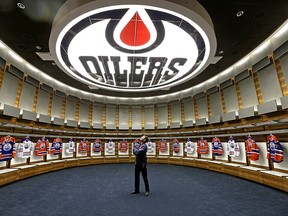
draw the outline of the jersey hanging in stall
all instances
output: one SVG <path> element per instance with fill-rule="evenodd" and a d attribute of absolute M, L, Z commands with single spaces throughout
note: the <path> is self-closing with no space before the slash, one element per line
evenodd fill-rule
<path fill-rule="evenodd" d="M 32 155 L 33 147 L 33 143 L 32 138 L 28 137 L 24 138 L 22 138 L 20 143 L 17 145 L 16 150 L 17 157 L 22 158 L 28 158 Z"/>
<path fill-rule="evenodd" d="M 245 142 L 246 155 L 250 160 L 254 161 L 259 160 L 259 149 L 253 137 L 249 135 L 246 139 Z"/>
<path fill-rule="evenodd" d="M 267 138 L 267 159 L 271 160 L 272 162 L 279 163 L 283 161 L 283 149 L 281 145 L 276 136 L 271 134 Z"/>
<path fill-rule="evenodd" d="M 214 137 L 212 140 L 211 145 L 212 143 L 212 154 L 216 156 L 222 156 L 223 152 L 223 146 L 222 146 L 220 138 Z"/>
<path fill-rule="evenodd" d="M 234 157 L 238 157 L 240 154 L 240 147 L 237 141 L 234 137 L 229 137 L 227 141 L 227 151 L 229 156 Z"/>
<path fill-rule="evenodd" d="M 197 153 L 202 154 L 207 154 L 208 152 L 208 145 L 207 140 L 206 140 L 202 138 L 200 138 L 197 143 Z"/>
<path fill-rule="evenodd" d="M 168 151 L 168 145 L 166 141 L 166 140 L 163 139 L 159 142 L 157 150 L 158 148 L 159 152 L 164 153 Z"/>
<path fill-rule="evenodd" d="M 73 154 L 75 151 L 75 143 L 73 139 L 72 138 L 66 143 L 65 144 L 65 153 L 68 154 Z"/>
<path fill-rule="evenodd" d="M 173 150 L 175 154 L 176 152 L 176 154 L 180 152 L 180 144 L 178 140 L 176 139 L 174 139 L 172 145 L 172 152 Z"/>
<path fill-rule="evenodd" d="M 78 147 L 78 153 L 87 153 L 89 150 L 89 144 L 88 140 L 84 139 L 85 140 L 81 140 Z"/>
<path fill-rule="evenodd" d="M 15 138 L 8 135 L 9 136 L 2 137 L 0 141 L 0 161 L 9 161 L 16 156 L 15 142 Z"/>
<path fill-rule="evenodd" d="M 128 149 L 129 145 L 127 141 L 125 139 L 123 142 L 122 140 L 119 144 L 119 152 L 126 153 Z"/>
<path fill-rule="evenodd" d="M 48 139 L 47 140 L 44 136 L 43 138 L 38 140 L 35 146 L 35 155 L 38 156 L 44 156 L 48 154 L 50 154 L 49 142 Z"/>
<path fill-rule="evenodd" d="M 109 140 L 109 141 L 106 147 L 106 152 L 110 153 L 114 153 L 115 149 L 115 144 L 113 140 Z"/>
<path fill-rule="evenodd" d="M 51 152 L 53 155 L 57 155 L 62 154 L 62 139 L 57 137 L 57 138 L 54 139 L 52 144 L 51 147 Z"/>
<path fill-rule="evenodd" d="M 190 153 L 191 154 L 193 154 L 195 150 L 195 145 L 191 139 L 188 139 L 186 143 L 185 144 L 185 150 L 189 156 Z"/>
<path fill-rule="evenodd" d="M 150 153 L 154 153 L 155 146 L 154 143 L 153 143 L 149 140 L 147 143 L 147 152 Z"/>
<path fill-rule="evenodd" d="M 93 152 L 94 152 L 98 153 L 102 151 L 102 147 L 101 140 L 99 139 L 95 139 L 93 145 Z"/>

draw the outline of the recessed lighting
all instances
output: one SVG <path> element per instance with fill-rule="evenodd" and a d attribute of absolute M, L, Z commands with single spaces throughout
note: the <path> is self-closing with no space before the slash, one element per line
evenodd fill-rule
<path fill-rule="evenodd" d="M 24 4 L 19 2 L 18 4 L 17 2 L 17 6 L 21 9 L 25 9 L 25 5 Z"/>
<path fill-rule="evenodd" d="M 244 11 L 240 11 L 238 12 L 237 12 L 236 16 L 239 17 L 241 17 L 244 13 Z"/>
<path fill-rule="evenodd" d="M 52 62 L 52 65 L 56 65 L 56 63 L 54 62 Z"/>
<path fill-rule="evenodd" d="M 38 50 L 41 50 L 43 48 L 40 46 L 36 46 L 37 51 Z"/>
<path fill-rule="evenodd" d="M 224 52 L 222 49 L 220 52 L 219 50 L 219 54 L 223 54 Z"/>

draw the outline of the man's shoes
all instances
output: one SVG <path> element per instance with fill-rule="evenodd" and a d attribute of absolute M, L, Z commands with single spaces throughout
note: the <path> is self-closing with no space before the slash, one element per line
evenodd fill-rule
<path fill-rule="evenodd" d="M 136 191 L 132 191 L 131 194 L 138 194 L 140 193 Z"/>
<path fill-rule="evenodd" d="M 149 195 L 149 191 L 146 191 L 145 194 L 145 196 L 148 196 Z"/>

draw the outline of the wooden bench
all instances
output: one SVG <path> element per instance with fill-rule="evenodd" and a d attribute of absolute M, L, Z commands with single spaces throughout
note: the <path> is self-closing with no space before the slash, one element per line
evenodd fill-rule
<path fill-rule="evenodd" d="M 262 175 L 263 184 L 285 191 L 285 188 L 287 188 L 287 181 L 288 173 L 283 173 L 278 171 L 266 170 L 262 170 L 264 171 L 260 171 Z"/>

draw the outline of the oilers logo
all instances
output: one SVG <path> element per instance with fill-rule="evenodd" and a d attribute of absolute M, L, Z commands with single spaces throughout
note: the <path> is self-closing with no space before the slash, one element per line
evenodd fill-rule
<path fill-rule="evenodd" d="M 271 151 L 275 151 L 276 148 L 276 144 L 274 142 L 270 142 L 270 147 Z"/>
<path fill-rule="evenodd" d="M 28 142 L 24 142 L 24 148 L 26 149 L 30 148 L 30 143 Z"/>
<path fill-rule="evenodd" d="M 218 141 L 214 141 L 213 144 L 214 147 L 217 148 L 219 147 L 219 145 Z"/>
<path fill-rule="evenodd" d="M 85 83 L 91 88 L 99 88 L 118 91 L 151 91 L 157 89 L 166 89 L 184 82 L 194 77 L 204 70 L 208 65 L 208 59 L 211 58 L 211 45 L 205 32 L 201 26 L 187 17 L 175 11 L 169 9 L 146 5 L 122 5 L 101 7 L 88 10 L 77 17 L 62 25 L 62 30 L 56 29 L 52 29 L 50 40 L 50 46 L 51 54 L 58 66 L 69 75 L 78 80 Z M 175 9 L 181 6 L 175 5 Z"/>
<path fill-rule="evenodd" d="M 3 150 L 6 151 L 10 151 L 12 149 L 12 145 L 9 143 L 5 143 L 3 146 Z"/>

